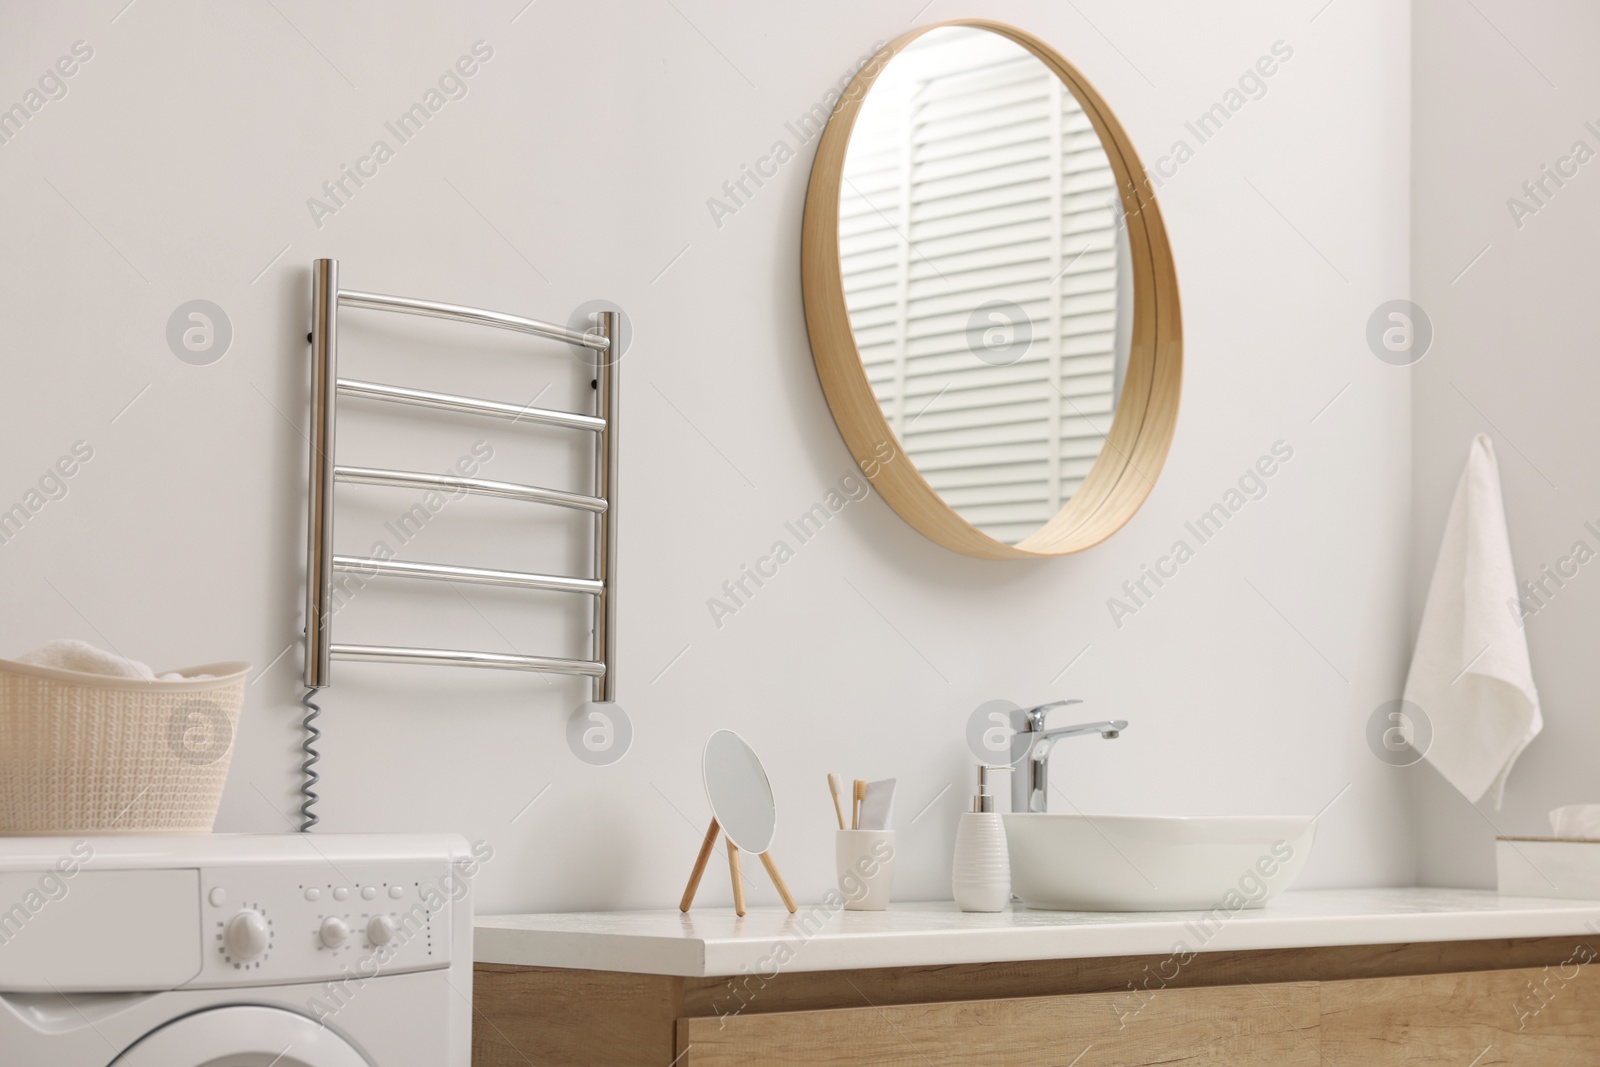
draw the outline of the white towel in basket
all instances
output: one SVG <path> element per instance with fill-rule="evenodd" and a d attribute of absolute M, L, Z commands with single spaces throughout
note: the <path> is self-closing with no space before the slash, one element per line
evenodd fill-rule
<path fill-rule="evenodd" d="M 166 681 L 184 680 L 185 675 L 170 673 L 157 676 L 149 666 L 114 653 L 105 651 L 77 639 L 58 639 L 17 657 L 15 661 L 26 664 L 119 677 Z M 210 675 L 200 675 L 194 677 L 205 678 Z"/>

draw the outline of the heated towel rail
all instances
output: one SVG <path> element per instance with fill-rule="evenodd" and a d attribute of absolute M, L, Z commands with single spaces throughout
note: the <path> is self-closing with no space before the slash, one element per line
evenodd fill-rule
<path fill-rule="evenodd" d="M 592 679 L 594 701 L 616 700 L 617 459 L 618 361 L 612 350 L 620 347 L 620 314 L 601 311 L 595 329 L 585 332 L 514 315 L 445 303 L 340 289 L 338 260 L 320 259 L 313 262 L 311 430 L 308 524 L 305 684 L 312 691 L 329 686 L 331 660 L 481 667 L 583 676 Z M 342 483 L 463 492 L 590 512 L 596 516 L 594 577 L 578 577 L 333 554 L 335 484 Z M 337 362 L 339 315 L 342 308 L 402 313 L 511 330 L 579 345 L 595 354 L 596 415 L 559 411 L 339 377 Z M 335 643 L 332 634 L 335 572 L 381 577 L 434 580 L 583 594 L 594 597 L 592 658 L 587 660 L 480 651 Z M 591 432 L 597 443 L 594 495 L 480 478 L 342 465 L 335 458 L 337 396 L 352 397 Z M 306 776 L 314 783 L 316 754 L 307 742 Z M 314 824 L 308 807 L 315 794 L 308 792 L 303 814 Z"/>

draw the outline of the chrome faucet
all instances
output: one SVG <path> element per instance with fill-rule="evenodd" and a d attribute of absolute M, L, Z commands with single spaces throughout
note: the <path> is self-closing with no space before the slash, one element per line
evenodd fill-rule
<path fill-rule="evenodd" d="M 1021 756 L 1014 762 L 1012 774 L 1012 812 L 1048 812 L 1048 761 L 1054 743 L 1061 738 L 1098 733 L 1104 739 L 1115 739 L 1128 724 L 1126 720 L 1106 720 L 1045 729 L 1046 714 L 1053 708 L 1083 703 L 1076 699 L 1065 699 L 1010 713 L 1010 724 L 1017 735 L 1013 743 L 1022 745 Z"/>

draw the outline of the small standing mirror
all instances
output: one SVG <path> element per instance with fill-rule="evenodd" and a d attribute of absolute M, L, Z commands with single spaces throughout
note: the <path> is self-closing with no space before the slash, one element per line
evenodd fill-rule
<path fill-rule="evenodd" d="M 709 804 L 723 831 L 741 850 L 755 854 L 765 853 L 770 846 L 775 828 L 775 801 L 765 770 L 756 754 L 740 736 L 730 730 L 718 730 L 708 739 L 703 756 L 703 780 Z"/>
<path fill-rule="evenodd" d="M 713 816 L 681 902 L 680 911 L 689 911 L 719 834 L 725 835 L 736 911 L 741 917 L 746 913 L 740 850 L 758 854 L 790 914 L 798 910 L 769 852 L 775 830 L 776 808 L 770 783 L 759 757 L 736 732 L 719 729 L 708 738 L 702 758 L 703 783 Z"/>

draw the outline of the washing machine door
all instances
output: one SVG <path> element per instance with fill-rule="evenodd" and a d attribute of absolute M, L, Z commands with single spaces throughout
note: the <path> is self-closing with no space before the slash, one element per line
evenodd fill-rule
<path fill-rule="evenodd" d="M 176 1020 L 145 1036 L 114 1060 L 109 1067 L 373 1067 L 369 1060 L 337 1034 L 309 1018 L 285 1010 L 256 1006 L 232 1006 L 205 1010 Z"/>

